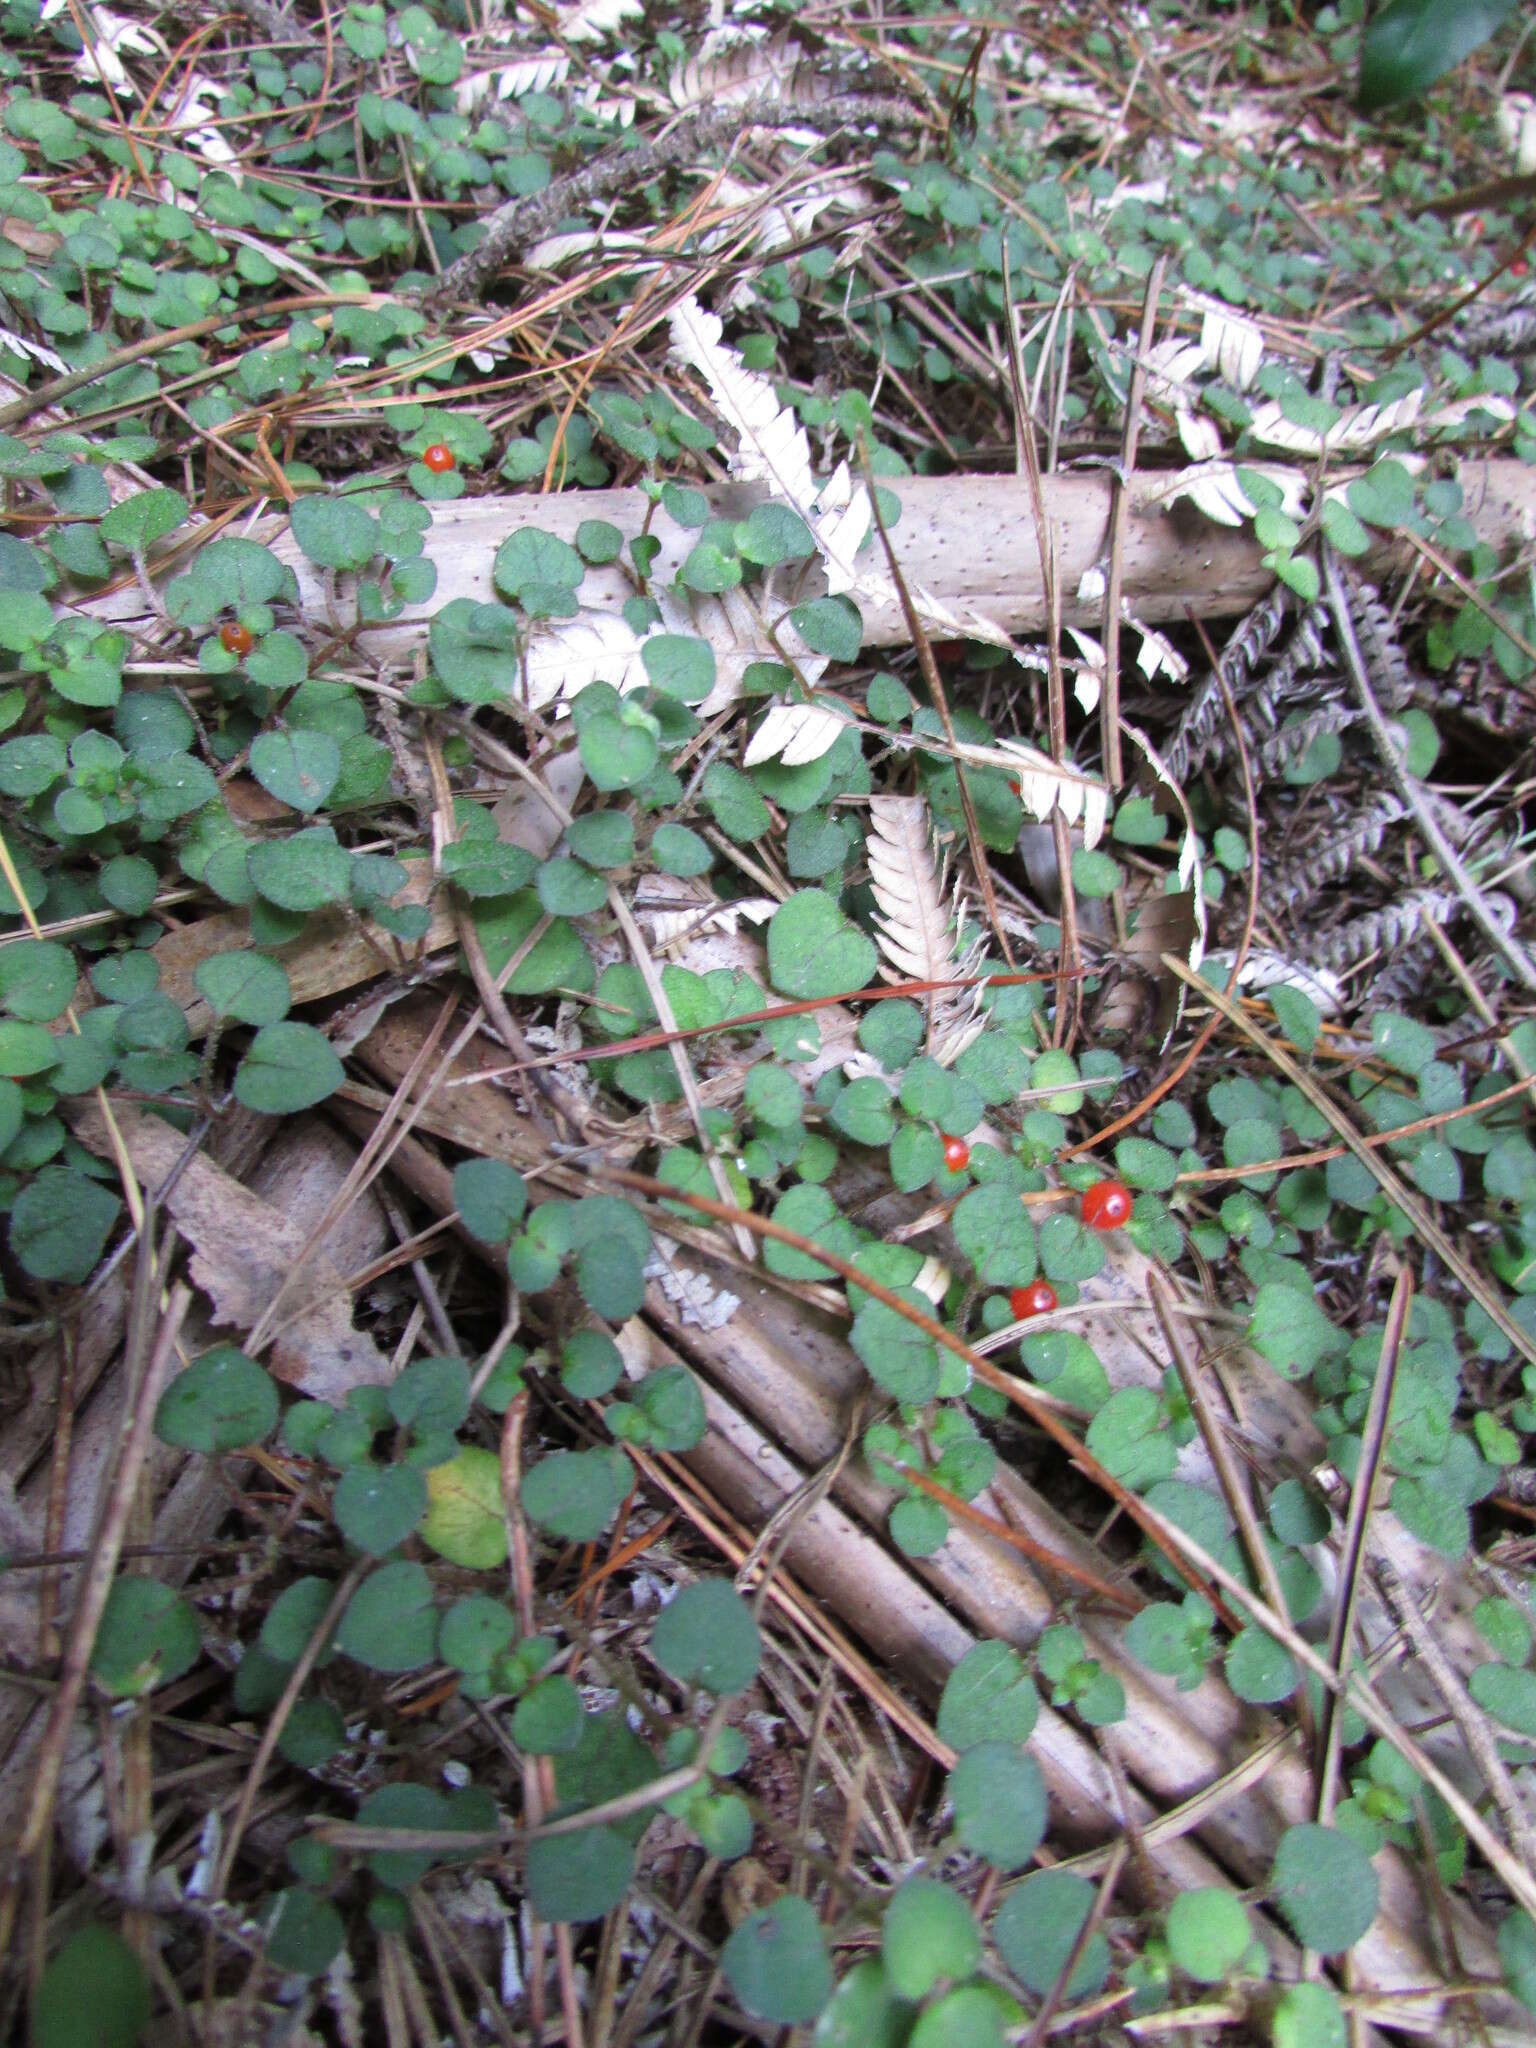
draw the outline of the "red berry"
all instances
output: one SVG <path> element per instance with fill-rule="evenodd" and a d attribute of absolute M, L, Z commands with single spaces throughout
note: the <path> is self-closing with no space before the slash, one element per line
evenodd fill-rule
<path fill-rule="evenodd" d="M 1133 1197 L 1124 1182 L 1110 1179 L 1095 1183 L 1083 1193 L 1081 1208 L 1082 1221 L 1087 1227 L 1102 1231 L 1118 1230 L 1129 1221 L 1133 1208 Z"/>
<path fill-rule="evenodd" d="M 970 1147 L 963 1138 L 945 1135 L 943 1139 L 943 1157 L 946 1168 L 952 1173 L 958 1173 L 965 1170 L 970 1160 Z"/>
<path fill-rule="evenodd" d="M 456 466 L 456 458 L 451 448 L 444 443 L 439 442 L 430 445 L 424 450 L 421 459 L 425 467 L 434 474 L 442 474 L 453 470 Z"/>
<path fill-rule="evenodd" d="M 1528 262 L 1524 257 L 1514 259 L 1508 266 L 1509 274 L 1513 277 L 1522 278 L 1527 275 L 1529 268 Z"/>
<path fill-rule="evenodd" d="M 1009 1297 L 1011 1314 L 1016 1321 L 1053 1311 L 1058 1305 L 1058 1294 L 1048 1281 L 1040 1279 L 1026 1287 L 1014 1288 Z"/>
<path fill-rule="evenodd" d="M 220 640 L 224 649 L 231 654 L 242 657 L 250 651 L 254 644 L 254 637 L 250 631 L 241 624 L 232 622 L 224 625 L 220 632 Z"/>

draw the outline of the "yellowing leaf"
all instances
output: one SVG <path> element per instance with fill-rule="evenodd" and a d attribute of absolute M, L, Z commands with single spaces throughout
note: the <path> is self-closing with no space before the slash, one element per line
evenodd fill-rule
<path fill-rule="evenodd" d="M 430 1468 L 426 1474 L 430 1506 L 419 1532 L 429 1546 L 450 1562 L 468 1569 L 494 1569 L 505 1560 L 507 1549 L 498 1457 L 488 1450 L 470 1445 L 449 1462 Z"/>

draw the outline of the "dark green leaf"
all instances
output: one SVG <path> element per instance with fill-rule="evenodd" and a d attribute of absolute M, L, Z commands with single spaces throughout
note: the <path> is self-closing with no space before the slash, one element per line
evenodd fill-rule
<path fill-rule="evenodd" d="M 1395 0 L 1369 21 L 1361 47 L 1358 105 L 1367 113 L 1417 95 L 1484 43 L 1515 10 L 1518 0 Z"/>

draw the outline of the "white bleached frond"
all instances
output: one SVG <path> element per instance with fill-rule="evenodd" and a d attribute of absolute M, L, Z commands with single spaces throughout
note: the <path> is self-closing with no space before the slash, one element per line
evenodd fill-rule
<path fill-rule="evenodd" d="M 1259 408 L 1251 420 L 1249 429 L 1255 441 L 1308 457 L 1361 450 L 1416 423 L 1423 405 L 1423 391 L 1415 390 L 1396 400 L 1379 405 L 1366 404 L 1347 409 L 1325 432 L 1299 425 L 1285 417 L 1278 401 Z"/>
<path fill-rule="evenodd" d="M 806 96 L 806 83 L 817 76 L 806 67 L 803 49 L 784 32 L 766 42 L 737 30 L 724 30 L 706 35 L 697 56 L 677 67 L 667 82 L 667 96 L 675 110 L 682 111 L 705 105 L 715 106 L 766 97 L 791 99 Z"/>
<path fill-rule="evenodd" d="M 880 972 L 888 983 L 973 980 L 985 944 L 973 948 L 975 958 L 961 958 L 965 904 L 959 891 L 947 898 L 943 870 L 934 845 L 932 818 L 922 797 L 873 796 L 869 801 L 869 832 L 864 843 L 871 890 L 876 904 L 875 929 L 882 960 Z M 931 990 L 926 999 L 928 1053 L 941 1064 L 949 1067 L 980 1034 L 985 1025 L 979 986 Z"/>
<path fill-rule="evenodd" d="M 1047 755 L 1021 741 L 1001 737 L 995 748 L 973 750 L 963 746 L 957 750 L 962 758 L 970 758 L 974 751 L 990 761 L 1001 757 L 1017 784 L 1020 799 L 1028 813 L 1043 823 L 1055 809 L 1059 809 L 1067 824 L 1081 824 L 1085 847 L 1092 849 L 1102 836 L 1108 818 L 1108 795 L 1104 787 L 1066 763 L 1060 768 Z"/>
<path fill-rule="evenodd" d="M 1215 422 L 1206 416 L 1181 408 L 1176 412 L 1176 426 L 1182 446 L 1192 462 L 1203 462 L 1218 459 L 1223 451 L 1220 431 Z"/>
<path fill-rule="evenodd" d="M 32 357 L 61 375 L 66 372 L 67 366 L 62 358 L 44 345 L 18 334 L 0 324 L 0 344 L 19 354 Z"/>
<path fill-rule="evenodd" d="M 781 499 L 811 521 L 816 492 L 809 441 L 792 408 L 782 407 L 770 380 L 745 368 L 738 353 L 724 344 L 722 323 L 690 296 L 673 309 L 671 316 L 673 352 L 704 376 L 719 415 L 736 434 L 739 443 L 729 462 L 732 475 L 745 480 L 764 479 Z"/>
<path fill-rule="evenodd" d="M 838 713 L 810 704 L 779 704 L 771 707 L 752 737 L 743 761 L 748 768 L 778 757 L 785 766 L 803 765 L 821 758 L 833 746 L 846 728 L 846 720 Z"/>
<path fill-rule="evenodd" d="M 460 113 L 472 113 L 493 95 L 499 102 L 518 98 L 529 92 L 549 90 L 564 83 L 571 69 L 571 60 L 566 51 L 547 49 L 513 59 L 505 65 L 467 73 L 460 78 L 454 89 L 456 106 Z"/>
<path fill-rule="evenodd" d="M 1245 390 L 1252 384 L 1261 365 L 1263 354 L 1263 337 L 1258 325 L 1219 303 L 1201 302 L 1204 307 L 1200 344 L 1203 360 L 1235 389 Z"/>
<path fill-rule="evenodd" d="M 1199 343 L 1172 337 L 1152 346 L 1142 358 L 1145 391 L 1149 404 L 1165 407 L 1188 407 L 1193 401 L 1194 395 L 1190 380 L 1205 367 L 1204 353 Z"/>
<path fill-rule="evenodd" d="M 679 587 L 658 586 L 653 594 L 661 612 L 660 631 L 693 635 L 708 641 L 716 659 L 716 682 L 706 699 L 695 708 L 699 716 L 709 718 L 741 698 L 746 670 L 755 662 L 794 659 L 802 683 L 813 688 L 825 672 L 828 660 L 804 646 L 786 620 L 779 628 L 777 647 L 769 636 L 751 596 L 741 588 L 727 590 L 716 597 L 695 595 Z"/>
<path fill-rule="evenodd" d="M 1068 626 L 1065 631 L 1078 648 L 1080 658 L 1075 664 L 1074 695 L 1080 707 L 1087 713 L 1097 708 L 1107 663 L 1103 646 L 1099 639 Z"/>
<path fill-rule="evenodd" d="M 1439 432 L 1451 432 L 1465 425 L 1469 418 L 1478 415 L 1506 424 L 1516 418 L 1516 405 L 1504 395 L 1484 393 L 1450 401 L 1436 407 L 1423 418 L 1422 425 Z"/>
<path fill-rule="evenodd" d="M 1152 502 L 1170 505 L 1186 497 L 1213 522 L 1236 528 L 1251 520 L 1254 508 L 1238 480 L 1237 466 L 1229 461 L 1196 464 L 1169 477 Z M 1272 464 L 1248 464 L 1243 467 L 1270 480 L 1282 491 L 1282 508 L 1290 517 L 1300 516 L 1306 504 L 1307 479 L 1302 472 Z"/>
<path fill-rule="evenodd" d="M 951 972 L 955 937 L 932 840 L 928 806 L 922 797 L 872 796 L 867 804 L 870 828 L 865 845 L 871 889 L 875 899 L 877 940 L 885 962 L 881 972 L 888 981 L 942 981 Z"/>
<path fill-rule="evenodd" d="M 950 1269 L 941 1261 L 929 1254 L 910 1285 L 926 1297 L 937 1312 L 947 1296 L 953 1276 Z"/>
<path fill-rule="evenodd" d="M 840 466 L 821 492 L 817 517 L 811 522 L 813 534 L 827 564 L 828 594 L 841 595 L 853 591 L 861 583 L 854 559 L 873 525 L 873 511 L 866 486 L 861 483 L 854 489 L 846 463 Z"/>
<path fill-rule="evenodd" d="M 557 10 L 556 30 L 561 40 L 568 43 L 602 41 L 617 34 L 626 21 L 640 19 L 643 15 L 642 0 L 578 0 L 578 4 Z"/>
<path fill-rule="evenodd" d="M 590 230 L 568 232 L 544 238 L 527 250 L 522 259 L 524 266 L 536 270 L 554 270 L 576 258 L 604 258 L 644 249 L 646 238 L 634 232 L 595 228 Z M 660 263 L 654 262 L 647 267 L 658 268 Z"/>
<path fill-rule="evenodd" d="M 1181 683 L 1188 679 L 1189 662 L 1160 632 L 1128 613 L 1127 620 L 1142 638 L 1136 665 L 1144 677 L 1151 681 L 1160 673 L 1166 673 L 1172 681 Z"/>
<path fill-rule="evenodd" d="M 1343 983 L 1340 978 L 1327 969 L 1315 968 L 1276 953 L 1256 950 L 1248 954 L 1238 978 L 1238 985 L 1260 992 L 1278 986 L 1289 986 L 1308 996 L 1324 1016 L 1336 1015 L 1341 1007 Z M 1209 966 L 1220 973 L 1229 973 L 1233 956 L 1230 952 L 1213 952 L 1209 957 Z"/>
<path fill-rule="evenodd" d="M 528 699 L 534 710 L 576 695 L 591 682 L 603 680 L 623 694 L 649 682 L 640 656 L 641 640 L 620 614 L 597 610 L 583 610 L 574 619 L 545 622 L 529 641 L 526 664 Z"/>

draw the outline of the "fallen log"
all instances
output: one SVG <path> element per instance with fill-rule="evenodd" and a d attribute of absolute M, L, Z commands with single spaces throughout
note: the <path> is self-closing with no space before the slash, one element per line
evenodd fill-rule
<path fill-rule="evenodd" d="M 1025 480 L 1014 475 L 960 475 L 890 479 L 902 509 L 891 536 L 903 574 L 914 589 L 1012 634 L 1038 632 L 1049 620 L 1040 546 Z M 571 542 L 583 521 L 608 521 L 628 537 L 641 533 L 649 513 L 660 549 L 650 575 L 652 589 L 669 589 L 698 534 L 660 515 L 643 490 L 635 488 L 469 497 L 435 507 L 424 550 L 438 572 L 431 601 L 406 607 L 394 620 L 357 629 L 357 644 L 376 659 L 401 659 L 421 644 L 426 622 L 451 599 L 493 602 L 492 569 L 498 547 L 517 530 L 536 527 Z M 1183 472 L 1142 471 L 1131 477 L 1122 562 L 1122 594 L 1127 613 L 1149 623 L 1241 615 L 1270 590 L 1275 580 L 1250 529 L 1218 527 L 1181 494 Z M 1063 622 L 1091 628 L 1102 624 L 1103 604 L 1092 571 L 1105 568 L 1114 483 L 1108 471 L 1060 472 L 1044 479 L 1045 516 L 1052 535 Z M 1465 512 L 1481 539 L 1500 551 L 1536 534 L 1536 473 L 1517 460 L 1477 458 L 1459 465 Z M 324 578 L 302 554 L 283 517 L 273 515 L 248 530 L 295 570 L 303 609 L 319 628 L 356 626 L 355 577 Z M 133 585 L 79 601 L 78 609 L 123 623 L 154 644 L 175 630 Z M 589 568 L 579 590 L 583 615 L 616 618 L 636 585 L 620 563 Z M 713 615 L 724 614 L 725 636 L 753 660 L 768 648 L 743 644 L 743 628 L 759 608 L 730 591 L 724 598 L 694 598 L 698 628 L 719 648 Z M 893 594 L 861 603 L 865 647 L 903 644 L 910 636 Z M 761 485 L 728 483 L 706 489 L 712 517 L 741 521 L 766 495 Z M 1377 579 L 1412 560 L 1411 543 L 1382 533 L 1358 566 Z M 825 592 L 825 572 L 814 563 L 794 583 L 794 601 Z"/>

